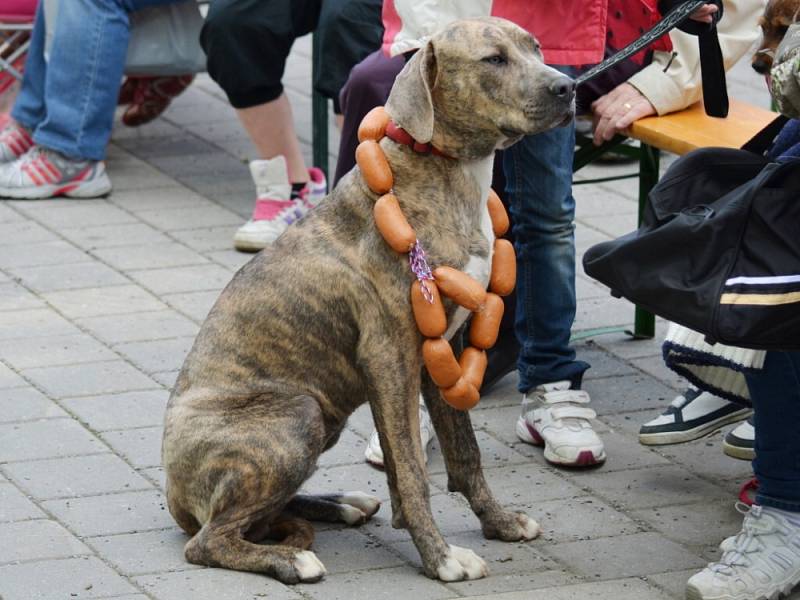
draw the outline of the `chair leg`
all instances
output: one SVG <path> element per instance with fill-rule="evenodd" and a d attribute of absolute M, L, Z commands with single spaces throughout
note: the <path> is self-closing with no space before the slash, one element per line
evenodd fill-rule
<path fill-rule="evenodd" d="M 641 144 L 640 161 L 639 195 L 637 226 L 641 225 L 649 193 L 659 180 L 659 173 L 660 153 L 659 149 L 645 144 Z M 641 339 L 653 338 L 655 334 L 655 316 L 637 305 L 635 309 L 634 338 Z"/>
<path fill-rule="evenodd" d="M 329 171 L 328 164 L 328 99 L 312 89 L 312 134 L 313 164 L 323 170 L 327 180 Z M 312 42 L 312 81 L 316 81 L 316 72 L 318 68 L 320 47 L 319 47 L 318 36 L 313 35 Z"/>

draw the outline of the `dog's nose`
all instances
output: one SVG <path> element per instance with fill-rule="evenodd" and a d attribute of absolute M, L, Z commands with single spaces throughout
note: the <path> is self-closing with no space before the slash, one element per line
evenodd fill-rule
<path fill-rule="evenodd" d="M 549 91 L 558 98 L 565 98 L 570 97 L 573 95 L 575 88 L 575 81 L 568 77 L 562 76 L 555 79 L 549 86 Z"/>
<path fill-rule="evenodd" d="M 767 61 L 762 59 L 759 59 L 752 62 L 752 67 L 758 74 L 764 75 L 768 73 L 770 69 L 770 65 Z"/>

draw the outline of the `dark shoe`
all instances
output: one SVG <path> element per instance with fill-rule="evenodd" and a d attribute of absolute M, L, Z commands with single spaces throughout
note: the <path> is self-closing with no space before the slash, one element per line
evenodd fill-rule
<path fill-rule="evenodd" d="M 723 441 L 723 452 L 727 455 L 738 459 L 751 461 L 755 458 L 754 443 L 755 431 L 753 425 L 752 417 L 745 422 L 741 424 L 727 434 Z"/>
<path fill-rule="evenodd" d="M 520 347 L 512 330 L 501 331 L 496 345 L 487 351 L 488 364 L 480 391 L 481 394 L 485 394 L 495 385 L 507 375 L 516 370 Z"/>
<path fill-rule="evenodd" d="M 682 394 L 676 397 L 664 413 L 658 417 L 641 426 L 639 434 L 639 442 L 646 445 L 661 445 L 681 443 L 700 438 L 724 426 L 747 418 L 752 413 L 749 408 L 736 404 L 707 392 L 703 392 L 691 386 Z"/>

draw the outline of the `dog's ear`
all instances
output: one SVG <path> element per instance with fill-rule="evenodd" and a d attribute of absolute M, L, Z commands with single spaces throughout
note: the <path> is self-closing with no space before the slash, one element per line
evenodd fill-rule
<path fill-rule="evenodd" d="M 436 59 L 432 43 L 429 42 L 413 56 L 398 75 L 386 104 L 385 108 L 394 121 L 420 143 L 429 143 L 433 137 L 434 112 L 431 92 L 435 84 L 437 73 Z"/>

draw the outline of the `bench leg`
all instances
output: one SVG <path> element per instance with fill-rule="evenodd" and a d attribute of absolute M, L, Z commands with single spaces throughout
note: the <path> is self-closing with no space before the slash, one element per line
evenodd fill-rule
<path fill-rule="evenodd" d="M 638 218 L 637 226 L 641 225 L 649 193 L 659 180 L 659 174 L 660 152 L 657 148 L 641 143 L 640 164 L 639 191 Z M 655 335 L 655 316 L 637 305 L 635 309 L 634 338 L 640 339 L 651 338 Z"/>
<path fill-rule="evenodd" d="M 329 170 L 328 165 L 328 148 L 329 144 L 328 135 L 328 99 L 320 94 L 312 88 L 312 144 L 313 164 L 323 170 L 327 179 Z M 313 53 L 312 62 L 312 81 L 316 80 L 315 72 L 317 68 L 319 52 L 318 36 L 313 35 L 312 40 Z"/>

